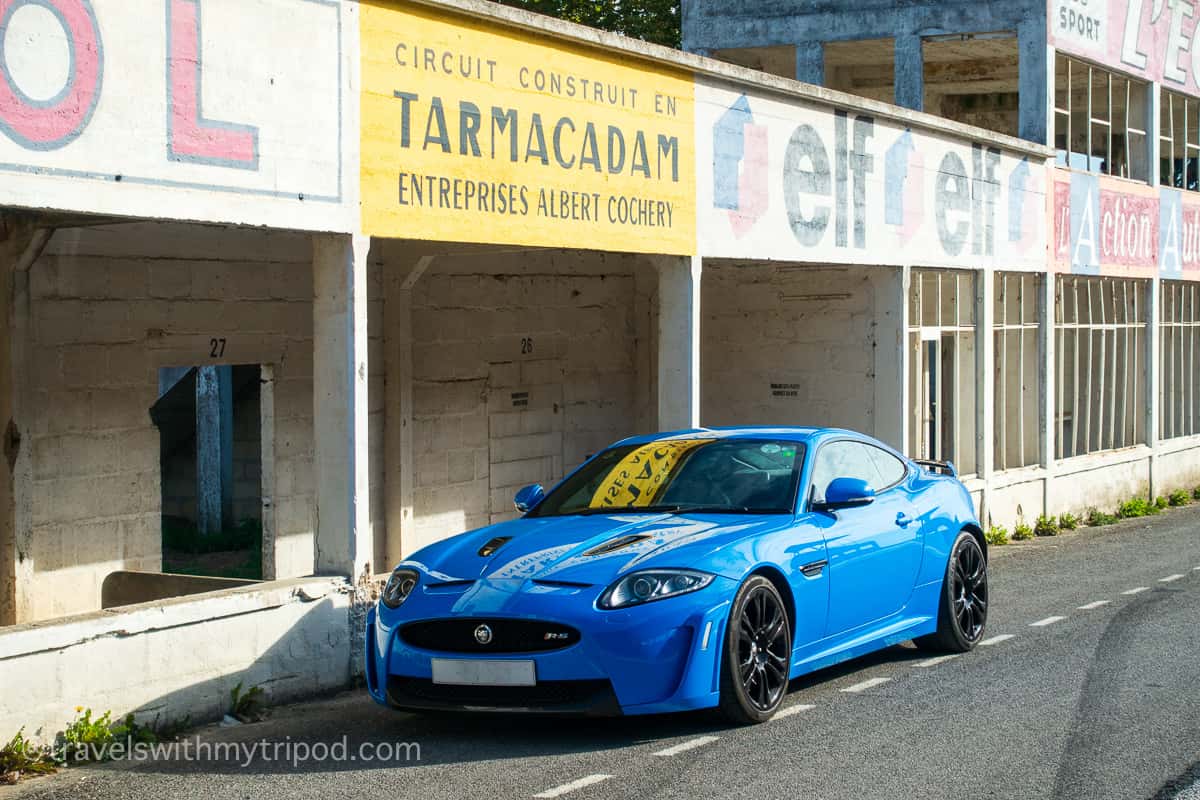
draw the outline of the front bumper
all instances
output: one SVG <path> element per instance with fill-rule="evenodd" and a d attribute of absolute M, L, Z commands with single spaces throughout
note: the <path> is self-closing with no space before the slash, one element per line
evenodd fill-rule
<path fill-rule="evenodd" d="M 714 706 L 718 702 L 720 661 L 725 623 L 736 583 L 720 576 L 698 592 L 617 611 L 600 611 L 593 605 L 603 587 L 530 586 L 523 581 L 480 581 L 464 592 L 448 593 L 419 588 L 399 610 L 378 606 L 369 613 L 366 634 L 366 673 L 369 692 L 377 702 L 400 708 L 428 710 L 492 710 L 584 714 L 632 714 L 680 711 Z M 485 653 L 440 652 L 418 648 L 404 642 L 397 632 L 404 624 L 415 621 L 473 617 L 504 618 L 542 621 L 570 626 L 582 632 L 579 642 L 549 652 Z M 486 687 L 433 684 L 431 659 L 533 660 L 538 685 L 530 687 Z"/>

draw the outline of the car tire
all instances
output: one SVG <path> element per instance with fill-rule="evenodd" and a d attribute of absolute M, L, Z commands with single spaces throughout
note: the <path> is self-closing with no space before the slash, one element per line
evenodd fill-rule
<path fill-rule="evenodd" d="M 924 649 L 942 652 L 958 653 L 970 651 L 979 643 L 986 628 L 988 605 L 988 581 L 986 556 L 978 540 L 969 531 L 963 530 L 956 539 L 948 560 L 939 601 L 937 629 L 935 633 L 916 639 L 915 643 Z"/>
<path fill-rule="evenodd" d="M 721 673 L 719 710 L 726 719 L 738 725 L 756 724 L 769 720 L 784 702 L 790 674 L 792 635 L 786 605 L 774 584 L 762 575 L 753 575 L 743 583 L 733 601 L 725 631 Z"/>

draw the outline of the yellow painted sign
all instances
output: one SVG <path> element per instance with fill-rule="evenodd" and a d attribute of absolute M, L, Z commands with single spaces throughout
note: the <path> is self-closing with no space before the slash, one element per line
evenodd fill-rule
<path fill-rule="evenodd" d="M 589 504 L 591 508 L 615 508 L 642 507 L 652 505 L 672 472 L 684 456 L 696 447 L 708 443 L 712 439 L 690 439 L 659 441 L 636 448 L 615 465 L 594 493 Z"/>
<path fill-rule="evenodd" d="M 694 86 L 691 75 L 633 61 L 620 54 L 566 43 L 467 17 L 456 17 L 420 7 L 378 2 L 360 4 L 362 67 L 361 122 L 361 198 L 363 231 L 373 236 L 676 254 L 695 253 Z"/>

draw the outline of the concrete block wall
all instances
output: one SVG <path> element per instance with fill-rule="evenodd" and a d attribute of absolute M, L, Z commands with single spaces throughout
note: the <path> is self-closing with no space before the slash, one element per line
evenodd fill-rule
<path fill-rule="evenodd" d="M 773 424 L 847 427 L 871 433 L 875 428 L 876 292 L 870 268 L 736 264 L 706 262 L 703 275 L 701 309 L 701 420 L 704 425 Z"/>
<path fill-rule="evenodd" d="M 406 551 L 505 516 L 511 508 L 512 488 L 527 481 L 555 481 L 605 444 L 637 432 L 644 423 L 644 377 L 638 368 L 639 348 L 646 346 L 649 316 L 637 314 L 637 271 L 654 271 L 644 260 L 631 256 L 565 251 L 485 251 L 439 256 L 412 289 L 414 525 L 406 537 Z"/>
<path fill-rule="evenodd" d="M 99 609 L 101 581 L 113 569 L 159 570 L 161 563 L 159 441 L 147 411 L 157 398 L 157 369 L 207 363 L 272 364 L 274 379 L 275 575 L 281 577 L 311 574 L 313 561 L 312 308 L 311 251 L 308 236 L 256 230 L 148 223 L 59 230 L 32 271 L 31 387 L 33 467 L 33 604 L 28 619 L 42 619 Z"/>

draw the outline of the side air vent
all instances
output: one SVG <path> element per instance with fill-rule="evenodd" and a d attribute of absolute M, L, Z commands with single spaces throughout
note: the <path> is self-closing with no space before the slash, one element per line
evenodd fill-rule
<path fill-rule="evenodd" d="M 589 556 L 593 556 L 604 555 L 630 546 L 640 541 L 651 538 L 651 534 L 634 534 L 613 539 L 587 551 L 582 555 Z"/>
<path fill-rule="evenodd" d="M 478 552 L 479 557 L 488 557 L 492 555 L 506 543 L 513 538 L 510 536 L 504 536 L 500 537 L 495 537 L 483 545 Z"/>

